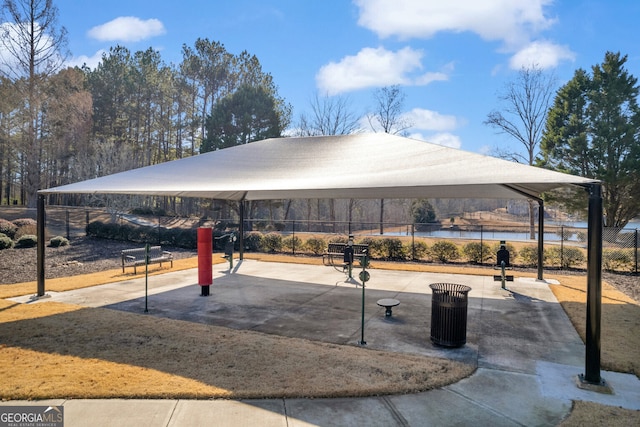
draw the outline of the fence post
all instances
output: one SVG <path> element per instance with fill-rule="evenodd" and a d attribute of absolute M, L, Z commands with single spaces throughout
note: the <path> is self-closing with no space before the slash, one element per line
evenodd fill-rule
<path fill-rule="evenodd" d="M 292 252 L 295 257 L 295 241 L 296 243 L 295 236 L 295 220 L 293 220 L 292 223 Z"/>
<path fill-rule="evenodd" d="M 634 251 L 633 252 L 635 257 L 636 265 L 636 274 L 638 274 L 638 230 L 636 227 L 636 231 L 635 234 L 636 238 L 634 239 L 633 240 L 633 247 Z"/>
<path fill-rule="evenodd" d="M 480 225 L 480 265 L 482 265 L 484 264 L 483 259 L 483 225 Z"/>
<path fill-rule="evenodd" d="M 560 256 L 561 270 L 565 269 L 564 268 L 564 262 L 563 264 L 564 256 L 564 226 L 561 226 L 561 249 Z"/>
<path fill-rule="evenodd" d="M 70 239 L 70 214 L 68 209 L 66 209 L 66 238 L 69 239 Z"/>
<path fill-rule="evenodd" d="M 412 223 L 411 226 L 412 245 L 412 260 L 414 261 L 416 260 L 415 251 L 415 232 L 414 223 Z"/>

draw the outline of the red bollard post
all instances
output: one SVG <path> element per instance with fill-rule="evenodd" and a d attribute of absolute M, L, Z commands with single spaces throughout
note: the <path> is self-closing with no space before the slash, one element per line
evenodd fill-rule
<path fill-rule="evenodd" d="M 210 286 L 213 280 L 212 275 L 212 249 L 213 237 L 211 228 L 202 227 L 197 230 L 198 263 L 198 283 L 201 287 L 201 296 L 209 296 Z"/>

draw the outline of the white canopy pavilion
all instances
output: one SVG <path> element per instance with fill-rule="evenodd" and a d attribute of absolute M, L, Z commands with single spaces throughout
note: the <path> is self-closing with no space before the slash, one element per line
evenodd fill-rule
<path fill-rule="evenodd" d="M 39 191 L 40 226 L 44 237 L 44 199 L 46 195 L 66 193 L 103 194 L 131 194 L 207 198 L 239 201 L 308 198 L 354 198 L 358 199 L 411 198 L 464 198 L 531 199 L 538 201 L 540 206 L 539 251 L 542 252 L 543 208 L 541 193 L 563 186 L 582 186 L 590 192 L 587 328 L 587 365 L 586 382 L 600 383 L 600 314 L 602 227 L 602 203 L 600 183 L 596 180 L 565 174 L 417 140 L 382 133 L 348 135 L 269 139 L 155 165 Z M 44 239 L 38 238 L 38 296 L 44 295 Z M 542 265 L 540 261 L 537 278 L 542 279 Z"/>

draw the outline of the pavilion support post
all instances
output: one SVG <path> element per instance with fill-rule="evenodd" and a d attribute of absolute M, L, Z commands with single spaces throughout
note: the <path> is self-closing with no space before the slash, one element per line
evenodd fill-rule
<path fill-rule="evenodd" d="M 537 275 L 537 280 L 542 281 L 544 280 L 543 275 L 544 253 L 544 203 L 542 199 L 539 199 L 538 202 L 539 206 L 538 213 L 538 252 Z"/>
<path fill-rule="evenodd" d="M 37 258 L 37 297 L 41 297 L 45 295 L 45 221 L 46 223 L 45 214 L 45 196 L 38 193 L 37 202 Z"/>
<path fill-rule="evenodd" d="M 600 372 L 600 362 L 601 348 L 600 344 L 601 328 L 601 303 L 602 255 L 603 209 L 602 189 L 600 184 L 590 184 L 587 189 L 589 193 L 588 222 L 587 288 L 586 319 L 586 342 L 585 373 L 579 377 L 583 383 L 598 385 L 604 385 Z"/>
<path fill-rule="evenodd" d="M 239 260 L 243 260 L 244 255 L 245 223 L 245 199 L 239 201 L 239 217 L 240 215 L 239 224 Z"/>

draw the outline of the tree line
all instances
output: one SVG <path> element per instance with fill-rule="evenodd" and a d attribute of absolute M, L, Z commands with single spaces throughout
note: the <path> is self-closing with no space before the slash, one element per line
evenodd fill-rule
<path fill-rule="evenodd" d="M 221 43 L 199 38 L 193 47 L 183 45 L 183 59 L 179 65 L 166 64 L 156 50 L 150 49 L 133 53 L 121 46 L 112 47 L 94 70 L 84 67 L 66 68 L 48 76 L 40 76 L 38 83 L 38 107 L 33 119 L 37 150 L 29 150 L 29 104 L 23 94 L 29 78 L 23 77 L 12 80 L 3 76 L 0 82 L 0 199 L 8 204 L 15 203 L 33 205 L 35 193 L 39 188 L 47 188 L 194 155 L 201 151 L 222 148 L 226 145 L 203 144 L 207 139 L 207 119 L 220 101 L 236 93 L 259 92 L 268 101 L 276 129 L 285 129 L 290 120 L 291 109 L 278 94 L 271 75 L 263 71 L 258 59 L 246 52 L 236 55 L 229 53 Z M 245 141 L 264 136 L 257 132 Z M 269 136 L 281 136 L 279 131 Z"/>
<path fill-rule="evenodd" d="M 265 136 L 280 136 L 280 131 L 290 125 L 291 107 L 279 96 L 272 76 L 263 70 L 257 57 L 246 51 L 232 55 L 220 42 L 203 39 L 196 40 L 193 46 L 183 45 L 180 64 L 167 64 L 155 49 L 133 52 L 122 46 L 111 47 L 94 70 L 87 67 L 64 67 L 68 57 L 66 29 L 58 24 L 58 10 L 51 0 L 3 0 L 0 17 L 3 27 L 0 37 L 0 132 L 0 203 L 35 206 L 38 190 L 176 159 L 225 146 L 208 138 L 209 130 L 218 131 L 213 122 L 207 120 L 221 100 L 239 93 L 247 100 L 258 92 L 268 107 L 275 134 L 262 132 L 261 122 L 247 123 L 245 114 L 228 119 L 244 131 L 244 142 Z"/>

